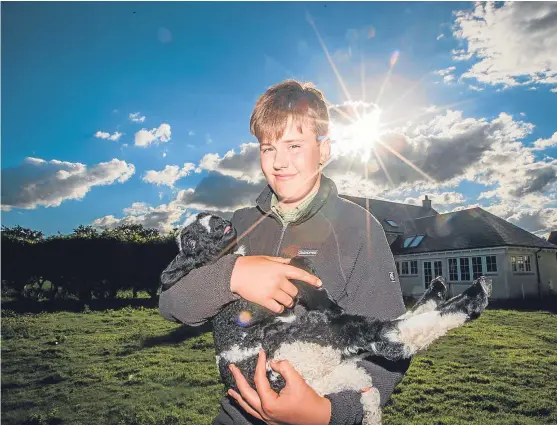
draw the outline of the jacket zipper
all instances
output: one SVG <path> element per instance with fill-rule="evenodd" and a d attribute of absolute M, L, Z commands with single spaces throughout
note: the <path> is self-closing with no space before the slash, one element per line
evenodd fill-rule
<path fill-rule="evenodd" d="M 283 224 L 281 235 L 276 249 L 275 256 L 279 256 L 279 253 L 280 249 L 284 236 L 285 233 L 288 226 L 287 222 L 286 224 Z"/>

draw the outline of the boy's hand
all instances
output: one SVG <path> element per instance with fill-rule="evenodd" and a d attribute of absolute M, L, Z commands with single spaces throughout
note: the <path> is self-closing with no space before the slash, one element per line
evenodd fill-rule
<path fill-rule="evenodd" d="M 292 307 L 294 298 L 298 292 L 297 288 L 291 283 L 289 279 L 299 280 L 318 287 L 322 285 L 321 281 L 315 276 L 299 268 L 289 265 L 290 259 L 278 257 L 260 256 L 245 256 L 238 258 L 232 273 L 230 284 L 231 291 L 245 299 L 265 307 L 276 313 L 281 313 L 285 307 Z"/>
<path fill-rule="evenodd" d="M 304 380 L 288 361 L 282 361 L 275 363 L 271 362 L 271 368 L 282 375 L 286 384 L 279 394 L 273 391 L 266 375 L 266 356 L 262 349 L 259 356 L 254 379 L 256 386 L 256 390 L 252 388 L 237 367 L 230 366 L 240 394 L 233 390 L 229 390 L 229 395 L 235 399 L 245 411 L 271 425 L 326 425 L 330 422 L 331 414 L 331 405 L 329 400 L 318 395 Z"/>

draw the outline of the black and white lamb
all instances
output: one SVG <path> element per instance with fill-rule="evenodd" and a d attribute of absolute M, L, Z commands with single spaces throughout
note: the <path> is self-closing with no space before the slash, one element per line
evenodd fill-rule
<path fill-rule="evenodd" d="M 305 306 L 305 313 L 296 315 L 293 307 L 278 315 L 257 304 L 241 299 L 226 306 L 212 319 L 218 370 L 225 387 L 238 390 L 228 365 L 234 363 L 254 388 L 254 376 L 259 350 L 263 348 L 269 360 L 288 360 L 314 390 L 321 396 L 347 390 L 372 389 L 360 395 L 364 411 L 363 425 L 379 425 L 381 421 L 379 393 L 373 386 L 372 377 L 356 363 L 363 357 L 374 355 L 393 360 L 408 358 L 427 347 L 450 330 L 478 317 L 487 305 L 491 289 L 491 280 L 482 276 L 461 294 L 445 301 L 446 289 L 443 277 L 436 277 L 411 310 L 394 320 L 385 321 L 344 313 L 323 287 L 319 289 L 300 281 L 292 281 L 299 291 L 294 302 Z M 230 222 L 214 215 L 201 213 L 190 218 L 177 236 L 180 252 L 161 275 L 162 291 L 166 290 L 193 269 L 214 262 L 231 248 L 243 254 L 242 247 L 235 246 L 237 235 Z M 268 366 L 267 373 L 272 388 L 278 392 L 284 387 L 285 381 Z M 294 257 L 290 264 L 304 269 L 313 274 L 318 275 L 306 258 Z"/>

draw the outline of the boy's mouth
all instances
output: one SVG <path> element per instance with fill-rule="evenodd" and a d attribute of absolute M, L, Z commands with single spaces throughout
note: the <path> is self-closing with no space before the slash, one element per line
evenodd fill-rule
<path fill-rule="evenodd" d="M 295 174 L 275 174 L 275 178 L 280 181 L 285 181 L 291 179 L 297 175 Z"/>

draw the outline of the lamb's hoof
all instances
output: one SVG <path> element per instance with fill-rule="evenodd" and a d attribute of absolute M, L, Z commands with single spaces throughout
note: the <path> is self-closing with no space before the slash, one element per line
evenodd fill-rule
<path fill-rule="evenodd" d="M 440 301 L 445 300 L 447 292 L 447 287 L 445 283 L 445 279 L 441 276 L 439 276 L 432 280 L 426 292 L 429 294 L 429 299 L 436 299 Z"/>
<path fill-rule="evenodd" d="M 479 297 L 486 298 L 491 297 L 492 289 L 492 279 L 488 278 L 484 276 L 480 276 L 479 278 L 475 280 L 473 284 L 463 292 L 463 295 L 475 298 Z"/>
<path fill-rule="evenodd" d="M 467 321 L 472 320 L 478 317 L 488 305 L 488 299 L 491 293 L 492 287 L 492 280 L 483 276 L 475 280 L 473 284 L 460 294 L 445 302 L 437 308 L 443 313 L 463 313 L 467 315 Z"/>

